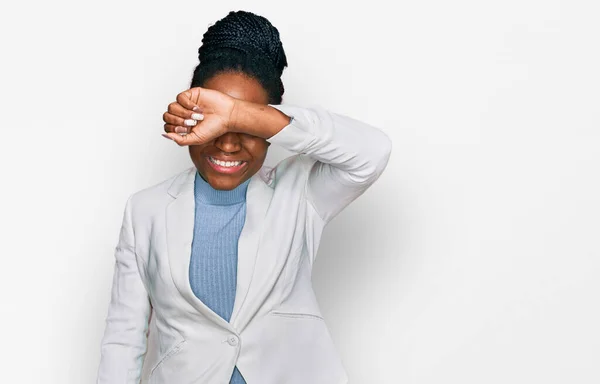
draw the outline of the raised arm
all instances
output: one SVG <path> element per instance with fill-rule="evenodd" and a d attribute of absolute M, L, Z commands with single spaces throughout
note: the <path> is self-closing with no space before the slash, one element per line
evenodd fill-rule
<path fill-rule="evenodd" d="M 294 105 L 284 104 L 279 105 L 255 103 L 235 98 L 214 90 L 196 87 L 179 94 L 176 103 L 172 103 L 164 116 L 166 137 L 181 145 L 204 144 L 228 132 L 240 132 L 266 139 L 269 143 L 275 143 L 293 152 L 304 154 L 315 160 L 307 180 L 307 197 L 323 221 L 328 222 L 346 206 L 358 197 L 380 176 L 387 164 L 391 151 L 391 140 L 382 130 L 350 117 L 328 111 L 321 107 L 302 108 Z M 186 118 L 195 121 L 197 115 L 201 122 L 189 130 L 183 127 Z M 176 130 L 189 133 L 179 137 Z"/>
<path fill-rule="evenodd" d="M 262 106 L 258 104 L 243 102 L 237 106 L 238 111 L 234 117 L 235 125 L 234 130 L 263 137 L 269 142 L 277 144 L 290 151 L 305 154 L 316 160 L 311 169 L 307 182 L 307 197 L 323 221 L 327 223 L 344 208 L 358 197 L 377 180 L 387 165 L 392 147 L 391 140 L 382 130 L 350 117 L 328 111 L 318 106 L 304 108 L 287 104 Z"/>
<path fill-rule="evenodd" d="M 105 329 L 101 344 L 101 357 L 96 384 L 139 384 L 141 377 L 142 367 L 147 345 L 147 332 L 151 307 L 148 295 L 141 279 L 136 260 L 134 236 L 132 222 L 130 196 L 126 204 L 119 239 L 115 251 L 115 261 L 111 295 Z"/>

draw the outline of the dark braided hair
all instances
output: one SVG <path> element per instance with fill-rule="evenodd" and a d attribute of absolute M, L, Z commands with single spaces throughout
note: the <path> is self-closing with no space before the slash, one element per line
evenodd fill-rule
<path fill-rule="evenodd" d="M 223 72 L 241 72 L 257 80 L 267 92 L 269 99 L 269 104 L 281 104 L 284 88 L 281 78 L 284 69 L 287 65 L 287 61 L 278 30 L 265 18 L 251 12 L 241 11 L 231 11 L 228 15 L 209 27 L 203 36 L 202 43 L 198 51 L 200 62 L 194 71 L 190 87 L 202 87 L 205 81 L 217 74 Z"/>

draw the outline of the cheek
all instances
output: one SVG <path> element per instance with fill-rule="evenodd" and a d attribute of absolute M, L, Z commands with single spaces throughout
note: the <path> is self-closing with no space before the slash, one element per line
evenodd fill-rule
<path fill-rule="evenodd" d="M 190 158 L 194 160 L 200 161 L 202 159 L 203 155 L 203 150 L 204 146 L 198 145 L 192 145 L 188 146 Z"/>
<path fill-rule="evenodd" d="M 261 161 L 265 159 L 267 154 L 268 146 L 268 142 L 263 139 L 258 140 L 254 139 L 246 143 L 246 149 L 252 156 L 255 161 Z"/>
<path fill-rule="evenodd" d="M 202 151 L 203 152 L 206 145 L 190 145 L 188 146 L 189 150 L 189 153 L 195 155 L 202 155 Z"/>
<path fill-rule="evenodd" d="M 268 146 L 262 146 L 258 148 L 257 148 L 256 152 L 255 159 L 260 160 L 261 164 L 266 158 Z"/>

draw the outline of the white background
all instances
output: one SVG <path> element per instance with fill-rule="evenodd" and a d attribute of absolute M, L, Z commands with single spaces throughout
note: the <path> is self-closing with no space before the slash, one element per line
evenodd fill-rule
<path fill-rule="evenodd" d="M 279 29 L 290 66 L 284 71 L 285 103 L 304 105 L 317 104 L 381 127 L 392 139 L 394 149 L 387 169 L 375 185 L 331 222 L 325 230 L 314 273 L 314 284 L 321 307 L 353 384 L 390 383 L 415 384 L 600 383 L 600 319 L 600 152 L 600 4 L 594 0 L 537 0 L 361 2 L 335 1 L 168 1 L 44 1 L 3 3 L 0 13 L 2 138 L 0 142 L 2 181 L 0 297 L 1 383 L 94 383 L 113 273 L 114 252 L 126 197 L 192 165 L 187 149 L 161 137 L 163 112 L 176 95 L 188 87 L 204 31 L 231 10 L 249 10 L 265 16 Z M 288 154 L 272 147 L 269 164 Z"/>

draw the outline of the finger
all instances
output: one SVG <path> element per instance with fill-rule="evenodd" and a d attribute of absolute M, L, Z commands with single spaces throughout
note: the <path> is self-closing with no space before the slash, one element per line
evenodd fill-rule
<path fill-rule="evenodd" d="M 166 124 L 170 125 L 179 126 L 177 125 L 183 126 L 185 125 L 185 121 L 186 119 L 172 114 L 166 111 L 163 115 L 163 120 Z"/>
<path fill-rule="evenodd" d="M 171 132 L 176 133 L 182 135 L 188 134 L 191 131 L 192 127 L 188 127 L 170 124 L 164 124 L 164 131 L 167 133 Z"/>
<path fill-rule="evenodd" d="M 174 102 L 168 105 L 168 113 L 175 116 L 185 119 L 202 120 L 204 119 L 204 115 L 199 111 L 195 111 L 186 109 L 182 105 L 177 102 Z"/>
<path fill-rule="evenodd" d="M 178 126 L 192 127 L 196 125 L 197 124 L 197 120 L 191 119 L 184 119 L 178 116 L 172 114 L 166 111 L 163 115 L 163 121 L 168 124 Z"/>
<path fill-rule="evenodd" d="M 176 99 L 179 104 L 186 109 L 190 111 L 194 111 L 194 107 L 198 107 L 197 100 L 201 91 L 200 87 L 196 87 L 194 93 L 199 94 L 195 99 L 193 93 L 189 90 L 185 91 L 178 94 Z M 203 111 L 197 111 L 201 113 Z"/>
<path fill-rule="evenodd" d="M 178 134 L 172 132 L 165 134 L 174 141 L 180 146 L 193 145 L 203 144 L 204 143 L 202 139 L 203 138 L 198 137 L 194 131 L 192 131 L 186 135 L 182 136 Z"/>

